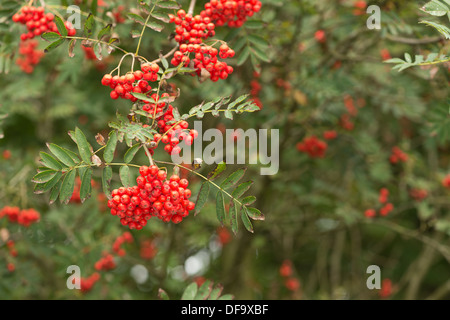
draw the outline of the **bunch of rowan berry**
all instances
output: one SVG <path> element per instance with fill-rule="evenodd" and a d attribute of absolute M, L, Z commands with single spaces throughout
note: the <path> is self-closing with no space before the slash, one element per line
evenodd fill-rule
<path fill-rule="evenodd" d="M 450 189 L 450 174 L 446 175 L 443 179 L 442 182 L 441 182 L 444 187 Z"/>
<path fill-rule="evenodd" d="M 399 147 L 396 146 L 392 148 L 392 152 L 391 155 L 389 159 L 392 164 L 396 164 L 399 162 L 406 162 L 408 159 L 408 155 L 399 148 Z"/>
<path fill-rule="evenodd" d="M 428 191 L 424 189 L 414 188 L 409 191 L 410 197 L 419 202 L 425 199 L 428 195 Z"/>
<path fill-rule="evenodd" d="M 293 276 L 293 269 L 291 260 L 287 259 L 285 260 L 284 260 L 279 270 L 280 275 L 284 278 L 284 283 L 287 289 L 291 291 L 297 291 L 300 287 L 300 282 L 297 278 Z"/>
<path fill-rule="evenodd" d="M 130 232 L 124 232 L 121 236 L 117 237 L 112 247 L 113 251 L 119 256 L 123 256 L 127 253 L 126 252 L 122 247 L 123 244 L 126 243 L 131 243 L 133 242 L 133 238 Z"/>
<path fill-rule="evenodd" d="M 19 12 L 13 15 L 12 20 L 16 23 L 20 23 L 26 26 L 28 31 L 27 33 L 23 33 L 20 37 L 22 41 L 33 38 L 42 34 L 46 32 L 55 32 L 59 34 L 56 24 L 54 22 L 54 15 L 50 13 L 45 14 L 45 10 L 44 7 L 23 6 Z M 65 25 L 69 36 L 73 36 L 76 34 L 76 30 L 75 30 L 70 22 L 66 22 Z"/>
<path fill-rule="evenodd" d="M 102 257 L 94 264 L 94 268 L 98 271 L 105 271 L 112 270 L 116 268 L 116 264 L 115 263 L 114 258 L 111 254 L 107 253 L 104 253 Z"/>
<path fill-rule="evenodd" d="M 248 17 L 251 17 L 256 12 L 260 11 L 262 5 L 260 0 L 212 0 L 205 4 L 205 9 L 199 14 L 203 17 L 209 17 L 216 25 L 221 26 L 226 24 L 230 27 L 240 27 L 244 24 Z"/>
<path fill-rule="evenodd" d="M 334 130 L 328 130 L 324 132 L 323 131 L 323 135 L 324 139 L 329 140 L 333 140 L 337 138 L 337 132 Z"/>
<path fill-rule="evenodd" d="M 35 210 L 31 208 L 32 209 L 25 209 L 21 210 L 17 207 L 11 207 L 7 206 L 0 210 L 0 218 L 4 217 L 4 216 L 8 217 L 8 220 L 13 223 L 17 223 L 27 227 L 36 222 L 40 219 L 40 213 Z"/>
<path fill-rule="evenodd" d="M 109 86 L 112 90 L 109 96 L 114 100 L 120 98 L 130 100 L 135 103 L 138 99 L 131 94 L 132 92 L 137 93 L 148 93 L 151 89 L 149 82 L 154 82 L 158 80 L 158 75 L 159 67 L 157 64 L 143 63 L 140 70 L 134 71 L 121 76 L 117 75 L 113 76 L 109 74 L 104 75 L 101 82 L 105 86 Z"/>
<path fill-rule="evenodd" d="M 215 35 L 215 26 L 209 17 L 201 17 L 200 15 L 192 16 L 181 9 L 177 12 L 177 16 L 173 15 L 169 15 L 170 21 L 177 25 L 175 30 L 176 34 L 175 39 L 180 45 L 179 50 L 176 51 L 171 61 L 172 65 L 177 66 L 182 64 L 186 66 L 192 61 L 188 56 L 191 53 L 196 54 L 192 60 L 194 69 L 195 69 L 198 76 L 202 76 L 202 70 L 206 70 L 210 73 L 209 78 L 213 81 L 217 81 L 220 79 L 225 79 L 233 72 L 233 68 L 226 63 L 218 60 L 218 56 L 223 59 L 234 57 L 235 52 L 231 49 L 226 44 L 222 44 L 218 50 L 212 46 L 205 45 L 201 42 L 206 39 Z"/>
<path fill-rule="evenodd" d="M 298 143 L 297 144 L 296 146 L 298 151 L 306 153 L 312 158 L 323 158 L 328 147 L 328 144 L 324 141 L 319 139 L 315 136 L 311 136 L 303 139 L 303 141 Z"/>
<path fill-rule="evenodd" d="M 182 44 L 177 52 L 175 52 L 171 62 L 174 66 L 178 66 L 181 63 L 186 66 L 191 61 L 186 54 L 192 52 L 196 54 L 192 60 L 194 69 L 195 69 L 198 76 L 201 76 L 203 68 L 208 71 L 210 79 L 215 82 L 221 79 L 225 79 L 235 70 L 225 62 L 219 61 L 217 55 L 223 59 L 234 57 L 235 53 L 227 44 L 222 44 L 218 50 L 212 46 L 202 45 Z"/>
<path fill-rule="evenodd" d="M 127 226 L 131 229 L 135 229 L 139 230 L 146 225 L 148 220 L 154 216 L 165 222 L 179 223 L 185 217 L 195 208 L 195 204 L 189 200 L 192 192 L 187 188 L 189 183 L 186 179 L 180 179 L 178 175 L 173 175 L 167 181 L 167 174 L 164 170 L 160 170 L 155 164 L 149 167 L 145 166 L 141 166 L 139 170 L 140 174 L 136 180 L 137 186 L 126 188 L 122 187 L 112 191 L 111 198 L 108 202 L 108 206 L 111 210 L 111 214 L 119 217 L 122 224 Z"/>
<path fill-rule="evenodd" d="M 35 65 L 39 63 L 41 59 L 44 55 L 43 51 L 36 50 L 37 45 L 38 47 L 38 42 L 34 40 L 29 40 L 25 41 L 21 41 L 19 49 L 19 56 L 16 60 L 16 64 L 26 73 L 33 73 Z"/>
<path fill-rule="evenodd" d="M 140 253 L 141 258 L 147 260 L 154 258 L 158 251 L 157 247 L 156 246 L 153 241 L 149 240 L 145 240 L 141 242 Z"/>
<path fill-rule="evenodd" d="M 380 204 L 384 205 L 380 208 L 379 213 L 382 216 L 387 216 L 394 208 L 394 207 L 392 203 L 388 203 L 389 191 L 389 190 L 385 188 L 381 188 L 383 189 L 380 189 L 379 198 L 378 200 Z M 376 210 L 374 209 L 367 209 L 365 212 L 365 216 L 368 218 L 374 218 L 376 215 Z"/>
<path fill-rule="evenodd" d="M 96 282 L 100 279 L 100 275 L 98 272 L 94 272 L 92 275 L 87 278 L 81 278 L 80 281 L 80 288 L 83 293 L 90 291 Z"/>
<path fill-rule="evenodd" d="M 8 240 L 6 244 L 8 249 L 11 256 L 15 257 L 19 254 L 18 253 L 15 247 L 15 243 L 12 239 Z"/>
<path fill-rule="evenodd" d="M 200 44 L 204 40 L 215 35 L 215 25 L 211 21 L 210 17 L 203 17 L 199 15 L 193 16 L 191 14 L 187 14 L 183 9 L 177 10 L 177 15 L 169 14 L 170 23 L 175 23 L 177 26 L 175 30 L 176 34 L 174 38 L 177 43 L 181 44 Z"/>

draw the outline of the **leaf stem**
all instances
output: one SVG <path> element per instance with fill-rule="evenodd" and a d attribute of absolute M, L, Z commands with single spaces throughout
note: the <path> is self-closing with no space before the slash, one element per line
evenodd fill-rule
<path fill-rule="evenodd" d="M 144 33 L 148 22 L 153 11 L 155 7 L 155 5 L 153 5 L 153 6 L 145 21 L 145 22 L 140 35 L 138 45 L 136 50 L 135 55 L 138 55 L 143 36 Z"/>
<path fill-rule="evenodd" d="M 179 164 L 163 161 L 153 160 L 157 163 L 165 164 L 169 165 L 173 165 L 182 168 L 180 169 L 184 169 L 198 176 L 212 184 L 214 186 L 222 192 L 229 196 L 229 197 L 242 206 L 242 203 L 237 199 L 218 185 L 203 175 L 189 168 L 187 168 Z"/>

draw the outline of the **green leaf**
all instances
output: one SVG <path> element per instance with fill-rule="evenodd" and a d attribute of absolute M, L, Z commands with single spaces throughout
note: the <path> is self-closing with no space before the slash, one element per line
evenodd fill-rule
<path fill-rule="evenodd" d="M 36 184 L 34 191 L 34 193 L 39 194 L 44 193 L 48 191 L 54 187 L 60 180 L 62 176 L 62 172 L 58 171 L 60 172 L 56 172 L 56 174 L 50 180 L 45 183 L 40 184 Z"/>
<path fill-rule="evenodd" d="M 243 95 L 237 98 L 236 100 L 229 104 L 229 107 L 228 105 L 227 110 L 233 109 L 235 106 L 245 100 L 249 95 L 247 94 L 245 95 Z"/>
<path fill-rule="evenodd" d="M 61 39 L 61 35 L 55 32 L 45 32 L 45 33 L 41 35 L 41 38 L 49 42 L 51 42 L 55 41 L 59 39 Z"/>
<path fill-rule="evenodd" d="M 249 188 L 253 185 L 253 181 L 248 181 L 241 184 L 234 189 L 231 196 L 237 199 L 241 197 L 245 192 L 249 190 Z"/>
<path fill-rule="evenodd" d="M 265 220 L 265 217 L 258 209 L 250 207 L 245 207 L 245 210 L 247 214 L 251 219 L 256 220 L 261 220 L 261 221 Z"/>
<path fill-rule="evenodd" d="M 221 224 L 223 226 L 225 219 L 225 211 L 224 198 L 221 190 L 220 189 L 217 193 L 216 198 L 216 210 L 217 218 Z"/>
<path fill-rule="evenodd" d="M 264 24 L 263 21 L 257 20 L 249 20 L 245 22 L 244 26 L 247 28 L 254 29 L 258 29 L 263 28 Z"/>
<path fill-rule="evenodd" d="M 69 202 L 72 195 L 74 191 L 74 187 L 76 175 L 76 170 L 73 169 L 65 175 L 61 188 L 59 195 L 59 196 L 61 203 L 67 204 Z"/>
<path fill-rule="evenodd" d="M 211 292 L 209 296 L 208 300 L 217 300 L 220 296 L 223 290 L 223 286 L 221 284 L 217 284 Z"/>
<path fill-rule="evenodd" d="M 108 24 L 108 25 L 100 30 L 97 36 L 97 39 L 101 40 L 104 36 L 109 35 L 111 31 L 112 24 Z"/>
<path fill-rule="evenodd" d="M 103 154 L 105 162 L 109 163 L 113 161 L 116 148 L 118 140 L 117 135 L 117 131 L 112 131 L 110 135 Z"/>
<path fill-rule="evenodd" d="M 128 166 L 121 166 L 119 170 L 119 173 L 120 179 L 124 187 L 130 187 L 131 185 L 131 180 L 130 171 Z"/>
<path fill-rule="evenodd" d="M 57 27 L 58 31 L 61 36 L 66 37 L 68 35 L 68 31 L 63 21 L 60 16 L 56 15 L 55 14 L 54 21 Z"/>
<path fill-rule="evenodd" d="M 182 295 L 181 300 L 194 300 L 198 290 L 198 287 L 196 283 L 194 282 L 187 286 L 183 294 Z"/>
<path fill-rule="evenodd" d="M 40 152 L 41 160 L 42 165 L 51 169 L 57 170 L 61 170 L 63 167 L 60 162 L 59 162 L 54 158 L 48 154 L 44 152 Z"/>
<path fill-rule="evenodd" d="M 228 119 L 233 120 L 233 115 L 232 111 L 227 110 L 224 112 L 224 116 Z"/>
<path fill-rule="evenodd" d="M 59 160 L 67 166 L 70 167 L 72 167 L 76 165 L 75 161 L 72 158 L 64 149 L 59 146 L 55 144 L 51 143 L 52 144 L 47 144 L 47 146 L 49 149 L 57 158 Z"/>
<path fill-rule="evenodd" d="M 88 38 L 92 35 L 95 24 L 94 16 L 91 12 L 91 14 L 89 14 L 86 21 L 84 25 L 84 35 Z"/>
<path fill-rule="evenodd" d="M 254 196 L 248 196 L 246 197 L 241 199 L 240 202 L 244 205 L 246 206 L 249 205 L 253 204 L 256 200 L 256 197 Z"/>
<path fill-rule="evenodd" d="M 111 191 L 110 188 L 110 184 L 112 177 L 112 168 L 108 166 L 107 166 L 103 169 L 102 178 L 102 188 L 105 195 L 109 198 L 110 198 Z"/>
<path fill-rule="evenodd" d="M 213 284 L 211 280 L 206 280 L 201 286 L 198 290 L 198 291 L 195 297 L 195 300 L 206 300 L 209 296 L 212 290 L 213 286 Z"/>
<path fill-rule="evenodd" d="M 151 15 L 154 18 L 158 20 L 162 21 L 166 23 L 168 23 L 170 22 L 170 18 L 169 18 L 168 14 L 160 12 L 152 12 Z"/>
<path fill-rule="evenodd" d="M 86 164 L 90 164 L 91 162 L 91 148 L 83 132 L 82 132 L 77 126 L 75 130 L 75 134 L 76 142 L 78 147 L 79 153 L 82 159 Z"/>
<path fill-rule="evenodd" d="M 231 227 L 232 232 L 236 235 L 238 231 L 238 227 L 237 210 L 236 205 L 234 199 L 232 199 L 230 205 L 229 213 L 230 217 Z"/>
<path fill-rule="evenodd" d="M 223 161 L 221 161 L 212 172 L 209 173 L 207 177 L 210 180 L 212 180 L 219 177 L 226 169 L 226 163 Z"/>
<path fill-rule="evenodd" d="M 202 183 L 202 184 L 198 194 L 195 206 L 195 211 L 194 216 L 195 216 L 200 212 L 204 205 L 207 201 L 210 189 L 210 183 L 207 181 L 206 181 Z"/>
<path fill-rule="evenodd" d="M 247 169 L 248 168 L 240 168 L 229 176 L 228 178 L 223 181 L 221 185 L 220 185 L 222 189 L 227 189 L 233 186 L 234 185 L 244 176 Z"/>
<path fill-rule="evenodd" d="M 97 14 L 98 0 L 92 0 L 91 7 L 91 11 L 94 16 L 98 15 Z"/>
<path fill-rule="evenodd" d="M 131 162 L 138 151 L 140 149 L 141 145 L 142 144 L 136 144 L 129 148 L 128 151 L 125 153 L 124 158 L 124 162 L 128 164 L 129 163 Z"/>
<path fill-rule="evenodd" d="M 247 211 L 245 206 L 242 206 L 241 211 L 240 209 L 241 215 L 241 219 L 243 223 L 245 228 L 250 232 L 253 233 L 254 231 L 253 226 L 247 214 Z"/>
<path fill-rule="evenodd" d="M 82 203 L 90 196 L 91 192 L 92 185 L 91 182 L 93 170 L 90 168 L 86 169 L 83 174 L 81 179 L 80 194 L 80 198 Z"/>
<path fill-rule="evenodd" d="M 249 35 L 248 36 L 248 40 L 254 44 L 260 47 L 261 47 L 265 48 L 269 46 L 269 42 L 260 36 L 252 34 Z"/>
<path fill-rule="evenodd" d="M 230 294 L 227 294 L 222 296 L 217 300 L 233 300 L 234 298 L 234 296 Z"/>
<path fill-rule="evenodd" d="M 267 53 L 260 48 L 258 47 L 253 47 L 249 50 L 251 50 L 252 54 L 256 55 L 258 58 L 266 62 L 270 62 L 270 60 L 268 56 L 267 57 Z"/>
<path fill-rule="evenodd" d="M 149 22 L 145 25 L 155 31 L 160 32 L 163 30 L 164 26 L 156 22 Z"/>
<path fill-rule="evenodd" d="M 62 180 L 58 179 L 59 180 L 56 185 L 52 188 L 49 200 L 49 204 L 50 204 L 54 203 L 57 199 L 59 195 L 62 184 Z"/>
<path fill-rule="evenodd" d="M 39 184 L 41 184 L 47 182 L 53 178 L 56 175 L 57 171 L 51 170 L 46 170 L 38 173 L 32 178 L 32 182 Z"/>
<path fill-rule="evenodd" d="M 436 16 L 443 16 L 450 12 L 450 8 L 444 4 L 439 1 L 435 0 L 433 0 L 425 4 L 421 9 L 421 10 L 431 15 Z"/>
<path fill-rule="evenodd" d="M 250 50 L 248 46 L 246 46 L 242 51 L 237 60 L 236 64 L 239 66 L 243 64 L 246 61 L 250 54 Z"/>
<path fill-rule="evenodd" d="M 146 24 L 145 23 L 145 19 L 142 17 L 136 14 L 132 13 L 128 13 L 127 16 L 134 21 L 142 25 Z"/>
<path fill-rule="evenodd" d="M 169 296 L 168 296 L 167 292 L 160 288 L 159 287 L 158 294 L 158 298 L 161 300 L 170 300 Z"/>
<path fill-rule="evenodd" d="M 55 49 L 64 43 L 65 39 L 63 38 L 60 39 L 52 43 L 44 49 L 44 52 L 47 53 Z"/>
<path fill-rule="evenodd" d="M 137 93 L 131 92 L 132 95 L 138 99 L 143 101 L 146 102 L 155 102 L 152 98 L 147 96 L 147 95 L 141 93 Z"/>
<path fill-rule="evenodd" d="M 158 1 L 154 3 L 156 6 L 167 9 L 179 9 L 182 7 L 177 2 L 173 1 Z"/>

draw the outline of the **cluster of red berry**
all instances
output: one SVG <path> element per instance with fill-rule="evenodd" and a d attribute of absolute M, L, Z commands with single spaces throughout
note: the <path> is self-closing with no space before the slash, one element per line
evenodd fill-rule
<path fill-rule="evenodd" d="M 12 239 L 8 240 L 6 244 L 7 244 L 7 247 L 11 256 L 16 257 L 17 257 L 18 253 L 15 247 L 15 243 Z"/>
<path fill-rule="evenodd" d="M 80 284 L 81 288 L 80 288 L 83 293 L 85 293 L 91 290 L 95 283 L 100 279 L 100 275 L 98 272 L 94 272 L 92 275 L 87 278 L 83 278 L 83 276 L 80 280 Z"/>
<path fill-rule="evenodd" d="M 317 30 L 314 35 L 314 37 L 318 43 L 324 44 L 326 41 L 326 34 L 324 30 Z"/>
<path fill-rule="evenodd" d="M 253 71 L 253 78 L 250 83 L 251 89 L 250 93 L 255 104 L 261 109 L 263 108 L 262 103 L 260 99 L 259 98 L 259 93 L 262 89 L 262 87 L 259 81 L 260 75 L 260 73 L 255 71 L 254 73 Z"/>
<path fill-rule="evenodd" d="M 337 138 L 337 132 L 334 130 L 326 130 L 328 131 L 324 131 L 323 134 L 324 139 L 329 140 L 333 140 Z"/>
<path fill-rule="evenodd" d="M 342 114 L 339 122 L 341 127 L 346 130 L 348 131 L 352 131 L 354 129 L 354 125 L 353 118 L 357 116 L 358 112 L 358 108 L 361 108 L 365 106 L 366 102 L 363 98 L 358 99 L 356 105 L 357 103 L 357 108 L 355 105 L 354 98 L 347 94 L 345 95 L 344 96 L 344 104 L 347 111 L 347 113 Z"/>
<path fill-rule="evenodd" d="M 140 253 L 141 258 L 147 260 L 153 259 L 156 255 L 158 251 L 158 250 L 156 246 L 153 241 L 149 240 L 145 240 L 141 242 Z"/>
<path fill-rule="evenodd" d="M 189 200 L 191 192 L 188 188 L 188 181 L 185 179 L 181 179 L 176 175 L 172 175 L 170 180 L 166 180 L 167 174 L 164 170 L 160 170 L 157 166 L 153 165 L 149 167 L 145 166 L 141 166 L 139 170 L 141 175 L 136 178 L 137 186 L 126 188 L 122 187 L 112 191 L 111 198 L 108 202 L 108 206 L 111 210 L 111 214 L 119 217 L 122 224 L 127 226 L 131 229 L 135 229 L 139 230 L 146 225 L 148 220 L 154 215 L 165 222 L 179 223 L 185 217 L 195 208 L 195 204 Z"/>
<path fill-rule="evenodd" d="M 46 32 L 55 32 L 59 34 L 56 24 L 54 22 L 54 15 L 50 13 L 45 14 L 45 9 L 42 7 L 25 6 L 21 8 L 20 12 L 13 15 L 12 20 L 16 23 L 20 23 L 26 25 L 28 32 L 21 35 L 20 37 L 22 41 L 33 38 L 42 34 Z M 69 36 L 73 36 L 76 34 L 76 30 L 75 30 L 70 22 L 66 22 L 65 25 Z"/>
<path fill-rule="evenodd" d="M 32 224 L 36 222 L 40 219 L 40 213 L 35 210 L 31 208 L 32 209 L 25 209 L 21 210 L 17 207 L 11 207 L 7 206 L 0 210 L 0 218 L 7 216 L 10 222 L 20 224 L 26 227 L 28 227 Z"/>
<path fill-rule="evenodd" d="M 390 157 L 389 159 L 392 164 L 396 164 L 399 162 L 406 162 L 408 159 L 408 155 L 402 151 L 399 147 L 396 146 L 392 148 L 392 152 Z"/>
<path fill-rule="evenodd" d="M 442 185 L 446 188 L 450 189 L 450 174 L 449 174 L 445 176 L 442 181 Z"/>
<path fill-rule="evenodd" d="M 29 40 L 27 41 L 23 41 L 20 43 L 19 52 L 20 56 L 16 60 L 16 64 L 26 73 L 32 73 L 34 70 L 34 66 L 38 64 L 43 56 L 44 56 L 44 52 L 36 49 L 38 45 L 38 42 L 34 40 Z"/>
<path fill-rule="evenodd" d="M 379 293 L 380 298 L 385 299 L 389 298 L 392 294 L 393 292 L 393 288 L 392 281 L 389 279 L 383 279 Z"/>
<path fill-rule="evenodd" d="M 427 190 L 423 189 L 414 188 L 409 191 L 410 196 L 415 200 L 420 202 L 426 198 L 427 198 L 428 194 Z"/>
<path fill-rule="evenodd" d="M 93 48 L 89 47 L 85 47 L 83 44 L 81 47 L 85 54 L 85 58 L 88 60 L 97 60 L 97 57 L 95 53 Z"/>
<path fill-rule="evenodd" d="M 119 256 L 123 256 L 127 253 L 126 252 L 122 247 L 123 244 L 126 243 L 131 243 L 134 241 L 132 236 L 130 232 L 126 231 L 128 232 L 124 232 L 121 236 L 117 237 L 112 247 L 113 252 L 114 252 Z"/>
<path fill-rule="evenodd" d="M 328 147 L 328 145 L 325 141 L 321 140 L 315 136 L 311 136 L 309 137 L 305 137 L 302 141 L 297 143 L 296 147 L 298 151 L 306 153 L 312 158 L 323 158 Z"/>
<path fill-rule="evenodd" d="M 359 0 L 354 3 L 354 7 L 353 14 L 356 16 L 367 14 L 366 13 L 367 4 L 366 1 L 362 0 Z"/>
<path fill-rule="evenodd" d="M 219 243 L 223 246 L 227 244 L 231 241 L 231 234 L 229 230 L 225 227 L 218 227 L 216 231 L 218 238 Z"/>
<path fill-rule="evenodd" d="M 290 260 L 286 259 L 286 261 L 285 259 L 280 267 L 279 272 L 282 277 L 285 278 L 284 283 L 287 289 L 291 291 L 297 291 L 300 287 L 300 282 L 297 278 L 293 277 L 293 272 L 292 263 Z"/>
<path fill-rule="evenodd" d="M 115 265 L 114 257 L 110 254 L 105 252 L 101 258 L 94 264 L 94 268 L 98 271 L 107 271 L 112 270 L 116 268 L 116 263 Z"/>
<path fill-rule="evenodd" d="M 203 17 L 199 15 L 193 16 L 191 14 L 187 14 L 183 9 L 177 10 L 177 16 L 169 13 L 170 23 L 175 23 L 177 26 L 175 30 L 176 34 L 174 40 L 180 44 L 200 44 L 204 40 L 215 35 L 215 25 L 211 21 L 210 17 Z"/>
<path fill-rule="evenodd" d="M 392 203 L 388 203 L 389 191 L 389 190 L 385 188 L 381 188 L 383 189 L 380 189 L 379 198 L 379 203 L 384 205 L 379 209 L 379 214 L 382 216 L 387 216 L 394 208 L 393 204 Z M 376 215 L 376 210 L 374 209 L 367 209 L 365 212 L 365 216 L 368 218 L 374 218 Z"/>
<path fill-rule="evenodd" d="M 11 154 L 12 155 L 10 150 L 5 150 L 2 152 L 2 156 L 4 160 L 9 160 L 11 158 Z"/>
<path fill-rule="evenodd" d="M 201 17 L 200 15 L 192 16 L 181 9 L 177 12 L 177 16 L 173 15 L 169 15 L 171 22 L 177 25 L 175 30 L 176 34 L 175 39 L 180 45 L 179 50 L 176 51 L 171 61 L 172 65 L 177 66 L 181 64 L 187 65 L 192 61 L 187 55 L 194 52 L 195 56 L 192 60 L 194 67 L 198 76 L 202 76 L 202 70 L 209 71 L 209 78 L 213 81 L 217 81 L 220 79 L 225 79 L 233 72 L 233 68 L 223 61 L 219 61 L 217 55 L 223 59 L 234 57 L 235 52 L 225 44 L 220 45 L 219 50 L 211 46 L 205 45 L 201 42 L 206 39 L 215 35 L 214 26 L 209 17 Z"/>
<path fill-rule="evenodd" d="M 159 128 L 159 132 L 153 136 L 153 140 L 149 142 L 151 155 L 153 155 L 155 150 L 161 141 L 165 145 L 164 150 L 170 154 L 178 154 L 182 151 L 178 144 L 183 140 L 187 146 L 192 145 L 194 139 L 198 137 L 198 133 L 195 129 L 188 130 L 189 125 L 187 121 L 179 121 L 178 123 L 174 123 L 173 106 L 169 104 L 166 109 L 166 102 L 159 102 L 160 100 L 171 96 L 167 93 L 162 93 L 161 98 L 155 93 L 150 96 L 157 103 L 150 103 L 147 101 L 142 107 L 142 109 L 151 115 L 155 115 L 155 120 Z M 144 123 L 143 127 L 146 128 L 150 126 Z"/>
<path fill-rule="evenodd" d="M 203 17 L 209 17 L 216 25 L 221 26 L 226 24 L 230 27 L 241 27 L 246 21 L 248 17 L 252 17 L 255 13 L 260 11 L 262 5 L 260 0 L 212 0 L 205 4 L 205 9 L 199 14 Z"/>
<path fill-rule="evenodd" d="M 147 81 L 154 82 L 158 80 L 158 76 L 159 66 L 156 64 L 152 64 L 146 63 L 141 66 L 141 70 L 136 70 L 138 71 L 127 73 L 126 75 L 118 76 L 120 75 L 113 76 L 109 74 L 104 75 L 101 82 L 105 86 L 109 86 L 112 90 L 109 96 L 113 99 L 117 99 L 119 98 L 131 100 L 132 102 L 136 102 L 138 99 L 131 94 L 131 92 L 138 93 L 147 93 L 152 89 Z"/>

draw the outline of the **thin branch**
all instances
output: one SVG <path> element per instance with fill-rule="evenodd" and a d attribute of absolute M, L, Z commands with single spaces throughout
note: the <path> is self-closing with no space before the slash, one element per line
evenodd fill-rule
<path fill-rule="evenodd" d="M 187 14 L 193 15 L 194 10 L 196 2 L 196 0 L 191 0 L 188 10 Z"/>
<path fill-rule="evenodd" d="M 391 41 L 406 44 L 415 45 L 428 44 L 438 42 L 444 39 L 440 36 L 423 38 L 421 39 L 409 38 L 387 35 L 386 38 L 387 39 Z"/>

